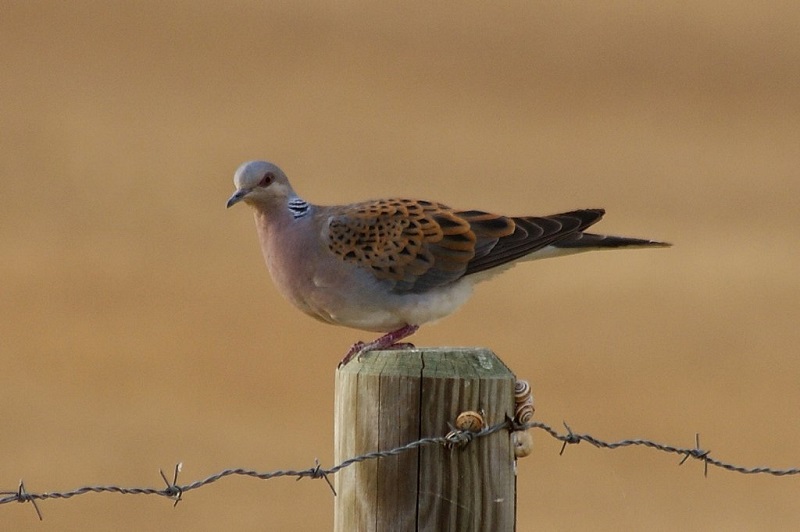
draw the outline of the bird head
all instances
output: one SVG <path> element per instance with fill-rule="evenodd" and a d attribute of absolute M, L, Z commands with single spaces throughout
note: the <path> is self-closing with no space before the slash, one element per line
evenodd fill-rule
<path fill-rule="evenodd" d="M 295 195 L 284 172 L 278 167 L 272 163 L 264 161 L 251 161 L 242 164 L 236 171 L 233 179 L 236 191 L 228 200 L 226 205 L 228 208 L 242 201 L 254 207 L 267 207 L 275 203 L 286 203 L 288 197 Z"/>

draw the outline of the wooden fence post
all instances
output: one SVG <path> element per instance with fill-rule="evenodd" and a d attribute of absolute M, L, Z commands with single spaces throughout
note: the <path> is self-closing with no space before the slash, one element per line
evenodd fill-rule
<path fill-rule="evenodd" d="M 478 348 L 426 348 L 368 353 L 336 372 L 335 427 L 335 463 L 375 450 L 388 450 L 425 437 L 445 436 L 459 412 L 483 410 L 487 425 L 493 425 L 514 416 L 514 375 L 490 350 Z M 335 531 L 435 531 L 460 530 L 513 531 L 515 527 L 516 485 L 514 453 L 508 431 L 502 430 L 493 434 L 475 439 L 463 448 L 448 449 L 439 445 L 430 445 L 386 458 L 365 461 L 339 471 L 335 477 Z"/>

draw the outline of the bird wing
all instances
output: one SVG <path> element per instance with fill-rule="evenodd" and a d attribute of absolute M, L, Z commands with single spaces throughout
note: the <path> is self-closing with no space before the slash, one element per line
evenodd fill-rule
<path fill-rule="evenodd" d="M 590 225 L 602 216 L 603 210 L 585 210 L 544 217 L 507 217 L 476 210 L 458 211 L 437 202 L 402 199 L 385 199 L 331 208 L 323 232 L 329 251 L 342 260 L 369 270 L 378 279 L 390 283 L 395 293 L 418 293 L 451 283 L 466 275 L 482 271 L 511 262 Z"/>

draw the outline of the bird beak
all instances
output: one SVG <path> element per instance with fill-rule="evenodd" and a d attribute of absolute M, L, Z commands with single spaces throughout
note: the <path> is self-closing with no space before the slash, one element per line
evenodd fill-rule
<path fill-rule="evenodd" d="M 243 200 L 251 191 L 251 189 L 239 189 L 229 198 L 226 204 L 226 208 L 229 208 L 239 202 Z"/>

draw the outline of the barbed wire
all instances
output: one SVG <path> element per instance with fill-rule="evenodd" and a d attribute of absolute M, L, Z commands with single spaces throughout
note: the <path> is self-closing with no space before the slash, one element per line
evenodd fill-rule
<path fill-rule="evenodd" d="M 708 475 L 708 465 L 743 474 L 768 474 L 776 476 L 800 475 L 800 468 L 778 469 L 764 466 L 754 467 L 740 466 L 711 457 L 710 451 L 700 448 L 699 434 L 695 434 L 695 447 L 690 448 L 664 444 L 645 439 L 628 439 L 612 442 L 604 441 L 589 434 L 576 433 L 564 422 L 567 433 L 560 433 L 546 423 L 536 421 L 520 424 L 509 417 L 501 422 L 477 432 L 453 429 L 444 436 L 423 438 L 389 450 L 375 451 L 350 458 L 330 468 L 322 468 L 317 458 L 313 467 L 297 470 L 279 470 L 263 472 L 244 468 L 226 469 L 190 484 L 178 485 L 178 478 L 183 463 L 176 464 L 171 482 L 162 470 L 158 470 L 166 486 L 162 488 L 123 487 L 112 485 L 85 486 L 70 491 L 58 492 L 29 492 L 21 479 L 15 491 L 0 491 L 0 505 L 14 502 L 31 503 L 39 519 L 44 519 L 37 501 L 49 499 L 67 499 L 88 493 L 113 493 L 139 495 L 155 495 L 172 499 L 175 507 L 187 492 L 209 485 L 229 476 L 246 476 L 265 480 L 281 477 L 324 479 L 336 497 L 336 492 L 328 477 L 356 463 L 393 456 L 426 446 L 441 445 L 451 448 L 464 448 L 474 439 L 485 437 L 503 430 L 513 431 L 538 429 L 563 443 L 559 455 L 563 455 L 566 447 L 584 441 L 598 448 L 613 449 L 634 446 L 641 446 L 682 456 L 679 466 L 691 458 L 704 462 L 704 476 Z"/>

